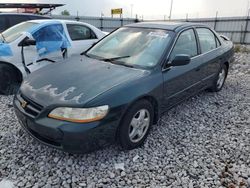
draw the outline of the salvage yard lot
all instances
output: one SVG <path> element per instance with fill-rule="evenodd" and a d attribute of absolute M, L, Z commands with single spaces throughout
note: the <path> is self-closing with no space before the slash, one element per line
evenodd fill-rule
<path fill-rule="evenodd" d="M 124 187 L 171 187 L 232 187 L 237 186 L 246 187 L 250 186 L 250 54 L 244 53 L 237 53 L 235 63 L 231 67 L 225 86 L 220 93 L 204 92 L 182 103 L 165 114 L 161 119 L 158 125 L 154 126 L 144 146 L 135 150 L 124 152 L 115 146 L 88 154 L 78 155 L 72 155 L 50 148 L 39 143 L 26 134 L 20 127 L 14 114 L 12 103 L 13 97 L 0 96 L 0 180 L 11 180 L 18 187 L 87 187 Z M 122 168 L 124 164 L 124 169 L 116 169 L 118 163 Z"/>

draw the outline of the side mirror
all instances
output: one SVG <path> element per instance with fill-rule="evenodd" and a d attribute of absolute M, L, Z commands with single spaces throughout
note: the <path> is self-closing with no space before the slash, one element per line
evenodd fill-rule
<path fill-rule="evenodd" d="M 24 46 L 22 47 L 27 46 L 36 45 L 36 41 L 33 39 L 28 38 L 26 37 L 25 39 L 20 42 L 18 46 Z"/>
<path fill-rule="evenodd" d="M 170 66 L 181 66 L 186 65 L 190 63 L 191 59 L 189 55 L 181 54 L 177 55 L 175 57 L 169 65 Z"/>

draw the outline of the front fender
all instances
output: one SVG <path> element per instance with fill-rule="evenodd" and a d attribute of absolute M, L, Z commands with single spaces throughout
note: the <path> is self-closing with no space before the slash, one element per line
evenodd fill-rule
<path fill-rule="evenodd" d="M 162 74 L 160 71 L 157 73 L 151 73 L 148 75 L 138 78 L 135 80 L 130 80 L 117 86 L 116 86 L 110 90 L 107 91 L 98 96 L 87 103 L 86 103 L 85 107 L 91 107 L 105 105 L 109 105 L 110 108 L 112 112 L 110 112 L 114 117 L 121 118 L 128 108 L 130 106 L 135 102 L 140 99 L 146 97 L 152 97 L 156 100 L 158 104 L 161 104 L 161 101 L 163 97 L 163 85 Z M 158 105 L 158 112 L 160 108 L 160 105 Z"/>

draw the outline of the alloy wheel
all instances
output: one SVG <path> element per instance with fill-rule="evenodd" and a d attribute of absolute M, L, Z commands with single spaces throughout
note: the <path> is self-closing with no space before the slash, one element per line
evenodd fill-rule
<path fill-rule="evenodd" d="M 142 140 L 143 138 L 146 134 L 150 124 L 150 114 L 148 110 L 146 109 L 142 109 L 135 113 L 135 114 L 132 119 L 129 126 L 129 137 L 131 142 L 136 143 Z"/>
<path fill-rule="evenodd" d="M 222 68 L 218 76 L 217 84 L 217 88 L 220 89 L 223 85 L 226 77 L 226 73 L 225 69 Z"/>

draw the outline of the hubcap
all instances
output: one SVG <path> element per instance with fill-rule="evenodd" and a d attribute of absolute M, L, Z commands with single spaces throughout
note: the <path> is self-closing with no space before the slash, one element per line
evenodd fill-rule
<path fill-rule="evenodd" d="M 219 74 L 217 82 L 217 88 L 219 89 L 223 86 L 224 80 L 225 82 L 226 73 L 224 69 L 223 68 Z"/>
<path fill-rule="evenodd" d="M 131 141 L 131 142 L 136 143 L 142 140 L 143 138 L 146 134 L 150 124 L 150 115 L 149 111 L 145 109 L 141 109 L 135 114 L 130 123 L 129 128 L 129 137 Z"/>

